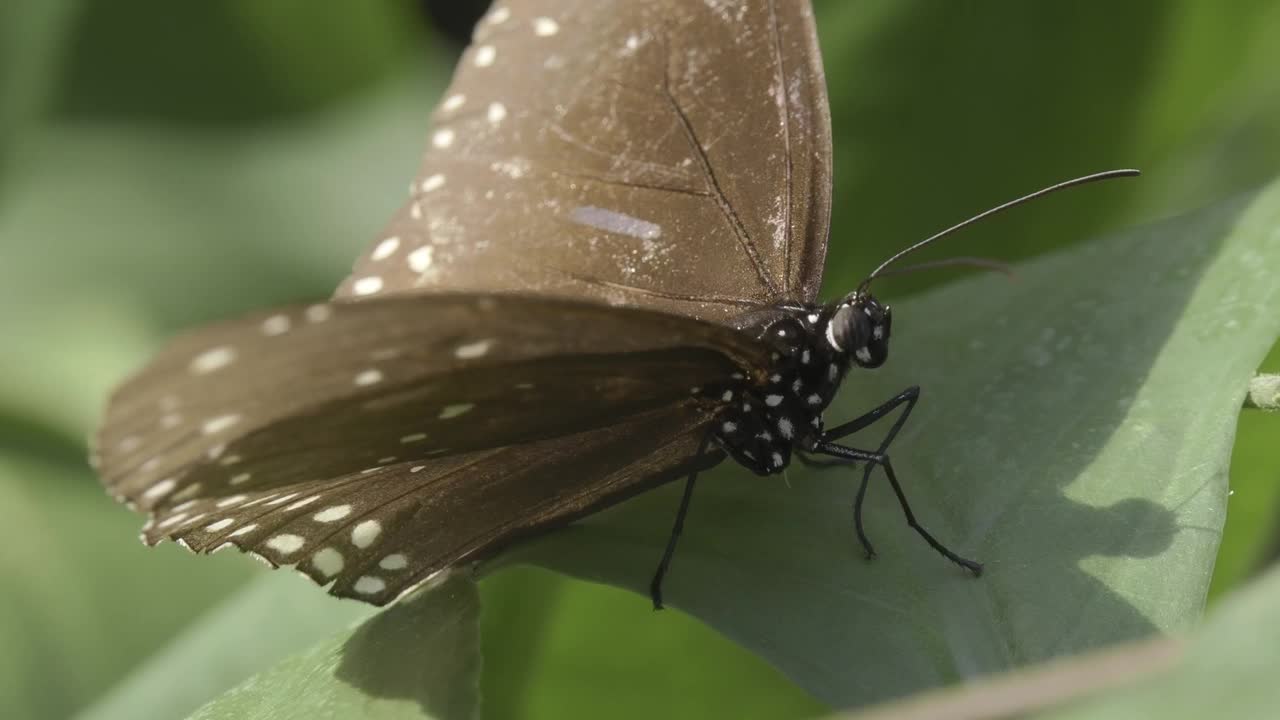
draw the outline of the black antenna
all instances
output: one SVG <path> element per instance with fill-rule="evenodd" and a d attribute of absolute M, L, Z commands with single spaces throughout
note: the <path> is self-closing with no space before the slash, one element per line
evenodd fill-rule
<path fill-rule="evenodd" d="M 900 259 L 944 237 L 985 218 L 1042 196 L 1071 187 L 1098 181 L 1122 177 L 1132 177 L 1140 175 L 1140 171 L 1133 169 L 1118 169 L 1084 176 L 1061 182 L 999 205 L 939 232 L 896 253 L 871 272 L 858 288 L 860 293 L 866 290 L 872 281 L 877 277 L 889 266 Z"/>
<path fill-rule="evenodd" d="M 875 277 L 880 278 L 910 274 L 922 271 L 948 267 L 968 267 L 997 272 L 1013 277 L 1015 273 L 1012 266 L 1008 263 L 996 259 L 961 256 L 923 262 L 902 267 L 892 268 L 882 271 Z"/>

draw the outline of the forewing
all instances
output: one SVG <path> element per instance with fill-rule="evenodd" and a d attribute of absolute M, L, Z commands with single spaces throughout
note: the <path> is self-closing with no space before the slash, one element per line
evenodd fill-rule
<path fill-rule="evenodd" d="M 805 0 L 658 0 L 649 2 L 520 0 L 498 4 L 480 24 L 435 117 L 422 170 L 408 202 L 339 288 L 339 298 L 441 290 L 518 291 L 597 299 L 613 304 L 650 307 L 722 323 L 752 306 L 815 298 L 820 284 L 829 219 L 831 159 L 828 109 L 811 8 Z"/>
<path fill-rule="evenodd" d="M 688 399 L 692 388 L 723 381 L 740 368 L 763 367 L 762 351 L 750 337 L 717 325 L 654 312 L 543 298 L 454 294 L 379 299 L 371 302 L 287 308 L 209 327 L 174 341 L 112 396 L 95 448 L 102 480 L 117 497 L 148 510 L 203 497 L 222 498 L 375 472 L 377 468 L 566 435 Z"/>

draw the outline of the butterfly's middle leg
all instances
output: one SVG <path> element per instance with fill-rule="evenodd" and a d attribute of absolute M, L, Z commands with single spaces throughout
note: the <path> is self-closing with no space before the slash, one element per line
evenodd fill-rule
<path fill-rule="evenodd" d="M 919 397 L 919 386 L 911 386 L 893 398 L 859 417 L 828 430 L 809 452 L 836 458 L 848 462 L 864 462 L 864 472 L 854 501 L 855 530 L 869 558 L 875 556 L 874 549 L 864 531 L 862 520 L 862 509 L 872 470 L 878 465 L 883 468 L 902 509 L 907 522 L 931 547 L 948 559 L 978 575 L 983 571 L 981 564 L 958 555 L 939 542 L 917 521 L 893 469 L 888 452 L 889 447 L 906 422 Z M 872 425 L 900 405 L 905 405 L 904 410 L 894 423 L 876 451 L 861 450 L 833 442 Z"/>

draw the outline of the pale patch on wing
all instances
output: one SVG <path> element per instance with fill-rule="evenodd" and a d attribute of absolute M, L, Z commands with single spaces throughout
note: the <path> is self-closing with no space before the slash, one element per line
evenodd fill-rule
<path fill-rule="evenodd" d="M 593 206 L 579 206 L 568 214 L 572 220 L 580 224 L 617 234 L 625 235 L 645 240 L 652 240 L 661 237 L 662 230 L 659 225 L 619 212 Z"/>

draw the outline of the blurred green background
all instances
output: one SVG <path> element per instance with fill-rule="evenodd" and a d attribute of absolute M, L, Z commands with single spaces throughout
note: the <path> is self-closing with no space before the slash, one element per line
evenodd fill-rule
<path fill-rule="evenodd" d="M 222 2 L 7 0 L 0 8 L 0 574 L 0 712 L 4 717 L 59 718 L 94 709 L 119 682 L 262 570 L 241 557 L 191 558 L 171 546 L 148 552 L 132 540 L 141 521 L 103 496 L 84 463 L 84 440 L 109 387 L 177 329 L 264 305 L 326 296 L 402 198 L 417 166 L 428 113 L 445 84 L 469 23 L 485 2 L 226 0 Z M 951 242 L 964 253 L 1019 260 L 1113 229 L 1199 207 L 1273 180 L 1280 170 L 1280 4 L 1272 0 L 1054 3 L 881 0 L 816 2 L 832 106 L 837 167 L 827 295 L 849 289 L 873 263 L 904 244 L 998 202 L 1056 180 L 1111 167 L 1140 166 L 1146 177 L 1057 196 L 988 223 Z M 482 584 L 484 661 L 482 684 L 486 717 L 809 717 L 825 710 L 767 666 L 678 612 L 649 613 L 647 599 L 529 569 L 500 573 Z M 1215 594 L 1237 585 L 1271 560 L 1276 550 L 1280 416 L 1244 415 L 1230 479 L 1235 492 L 1215 579 Z M 898 298 L 949 278 L 943 273 L 898 281 L 881 292 Z M 1280 369 L 1274 350 L 1264 369 Z"/>

